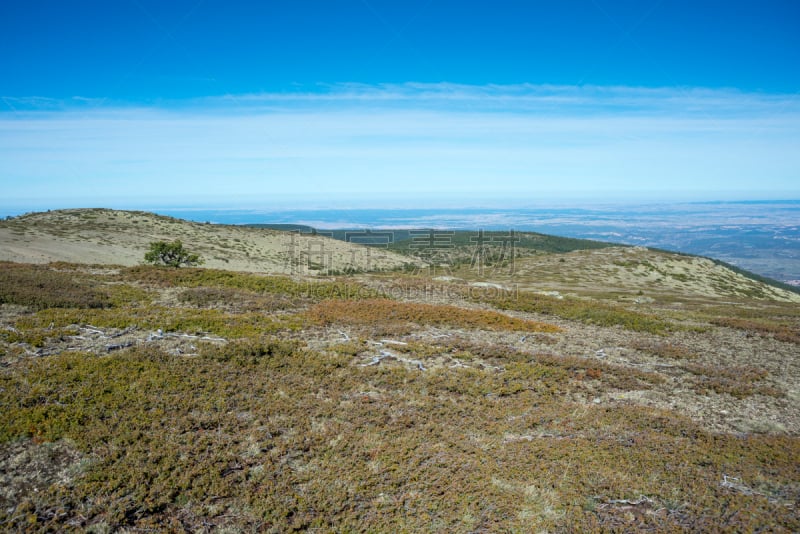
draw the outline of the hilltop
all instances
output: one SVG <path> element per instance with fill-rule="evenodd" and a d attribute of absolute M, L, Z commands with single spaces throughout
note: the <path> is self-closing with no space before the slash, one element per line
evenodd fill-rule
<path fill-rule="evenodd" d="M 232 225 L 203 224 L 140 211 L 98 209 L 58 210 L 28 214 L 0 222 L 0 260 L 35 263 L 62 261 L 130 266 L 140 264 L 151 241 L 180 239 L 188 249 L 198 253 L 204 258 L 206 267 L 251 272 L 312 274 L 316 271 L 355 271 L 393 269 L 401 268 L 409 259 L 388 251 L 375 250 L 325 237 Z"/>

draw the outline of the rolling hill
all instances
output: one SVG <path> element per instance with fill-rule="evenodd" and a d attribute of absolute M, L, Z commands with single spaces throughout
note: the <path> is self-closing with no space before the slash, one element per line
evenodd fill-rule
<path fill-rule="evenodd" d="M 97 209 L 73 209 L 28 214 L 0 222 L 0 260 L 37 263 L 59 261 L 125 265 L 140 264 L 151 241 L 181 239 L 185 246 L 203 257 L 207 267 L 251 272 L 312 274 L 316 271 L 357 271 L 401 268 L 408 259 L 391 252 L 371 249 L 321 236 L 229 225 L 202 224 L 144 212 Z"/>
<path fill-rule="evenodd" d="M 477 266 L 467 242 L 459 243 L 448 257 L 382 249 L 271 230 L 196 224 L 139 212 L 72 210 L 28 215 L 0 223 L 0 526 L 8 531 L 151 531 L 566 532 L 795 532 L 800 530 L 800 312 L 795 295 L 704 259 L 633 247 L 589 245 L 536 236 L 512 258 L 490 249 Z M 179 239 L 209 261 L 203 268 L 178 268 L 138 265 L 149 241 Z M 284 264 L 293 238 L 305 252 L 313 242 L 332 252 L 330 265 L 310 262 L 300 270 Z M 341 274 L 349 254 L 384 254 L 380 268 Z"/>

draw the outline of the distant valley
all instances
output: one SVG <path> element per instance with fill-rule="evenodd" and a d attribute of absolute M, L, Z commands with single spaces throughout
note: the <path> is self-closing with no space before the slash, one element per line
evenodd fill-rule
<path fill-rule="evenodd" d="M 543 207 L 510 209 L 500 208 L 430 209 L 307 209 L 303 210 L 259 209 L 157 209 L 159 213 L 197 221 L 208 221 L 231 224 L 277 223 L 306 225 L 321 230 L 339 229 L 380 230 L 404 228 L 429 228 L 470 230 L 526 231 L 660 248 L 667 250 L 712 257 L 782 282 L 800 285 L 800 201 L 710 202 L 635 206 L 631 205 L 590 206 L 585 208 Z"/>

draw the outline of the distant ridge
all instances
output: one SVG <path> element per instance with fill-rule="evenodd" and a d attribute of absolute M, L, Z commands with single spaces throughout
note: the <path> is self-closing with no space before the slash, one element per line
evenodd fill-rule
<path fill-rule="evenodd" d="M 714 259 L 590 240 L 550 236 L 533 232 L 421 231 L 419 235 L 412 230 L 317 230 L 308 225 L 289 224 L 250 226 L 192 222 L 147 212 L 89 208 L 33 213 L 0 221 L 0 261 L 31 263 L 64 262 L 111 265 L 138 265 L 152 241 L 180 239 L 188 249 L 204 257 L 204 267 L 238 271 L 301 275 L 323 275 L 396 270 L 419 274 L 445 275 L 471 283 L 493 282 L 533 291 L 554 291 L 619 298 L 700 299 L 750 299 L 800 302 L 799 288 L 776 282 Z M 424 254 L 426 238 L 445 239 L 447 260 Z M 487 256 L 475 256 L 476 238 L 488 244 Z M 476 269 L 478 260 L 488 262 Z"/>
<path fill-rule="evenodd" d="M 563 290 L 579 289 L 596 293 L 612 291 L 633 293 L 640 292 L 673 297 L 717 297 L 771 299 L 782 301 L 800 301 L 800 288 L 754 273 L 720 260 L 699 255 L 661 249 L 529 232 L 447 230 L 425 229 L 398 229 L 384 228 L 374 231 L 354 229 L 317 229 L 309 225 L 279 224 L 248 224 L 249 227 L 297 232 L 307 235 L 320 235 L 343 241 L 355 242 L 400 253 L 417 259 L 429 239 L 436 239 L 448 256 L 447 269 L 455 270 L 454 274 L 470 277 L 469 267 L 475 260 L 475 252 L 478 241 L 492 245 L 512 242 L 516 263 L 514 276 L 504 276 L 503 272 L 490 270 L 489 276 L 499 276 L 505 284 L 518 284 L 523 288 L 544 290 L 556 288 Z M 510 251 L 508 246 L 502 253 L 508 255 Z"/>

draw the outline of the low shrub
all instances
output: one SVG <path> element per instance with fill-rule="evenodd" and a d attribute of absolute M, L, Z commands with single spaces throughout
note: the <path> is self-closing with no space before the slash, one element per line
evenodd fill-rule
<path fill-rule="evenodd" d="M 522 311 L 556 316 L 568 319 L 601 326 L 620 326 L 628 330 L 661 334 L 670 330 L 671 326 L 669 322 L 652 315 L 626 309 L 616 305 L 583 299 L 569 298 L 559 299 L 551 296 L 519 291 L 514 297 L 485 298 L 481 300 L 500 309 Z"/>
<path fill-rule="evenodd" d="M 663 358 L 679 360 L 692 360 L 697 358 L 697 354 L 693 351 L 684 346 L 671 342 L 644 342 L 638 341 L 631 344 L 632 348 Z"/>
<path fill-rule="evenodd" d="M 746 331 L 758 334 L 766 334 L 771 335 L 778 340 L 790 343 L 800 344 L 800 328 L 789 324 L 774 322 L 770 322 L 763 320 L 756 320 L 737 318 L 724 318 L 716 318 L 711 320 L 712 324 Z"/>
<path fill-rule="evenodd" d="M 141 308 L 108 309 L 96 310 L 74 309 L 48 309 L 40 311 L 33 315 L 19 318 L 14 325 L 21 332 L 43 328 L 90 324 L 102 328 L 117 328 L 121 329 L 133 326 L 141 329 L 154 330 L 160 329 L 166 332 L 181 332 L 193 334 L 212 334 L 232 339 L 250 337 L 255 338 L 285 330 L 297 330 L 303 326 L 303 318 L 293 315 L 269 316 L 255 312 L 250 312 L 235 314 L 213 309 L 169 308 L 157 306 L 150 306 Z"/>
<path fill-rule="evenodd" d="M 298 281 L 286 276 L 266 275 L 210 269 L 190 268 L 179 269 L 151 266 L 137 266 L 121 269 L 118 278 L 123 281 L 134 281 L 157 287 L 218 288 L 227 288 L 244 290 L 259 294 L 274 294 L 290 297 L 320 300 L 329 298 L 350 299 L 373 298 L 379 296 L 378 292 L 361 284 L 350 281 Z"/>
<path fill-rule="evenodd" d="M 46 266 L 0 262 L 0 304 L 5 303 L 24 305 L 39 310 L 47 308 L 82 308 L 89 309 L 110 307 L 113 303 L 108 294 L 91 281 L 81 277 L 75 273 L 56 271 Z"/>
<path fill-rule="evenodd" d="M 728 394 L 739 399 L 759 394 L 777 397 L 783 397 L 783 391 L 760 382 L 769 375 L 765 369 L 749 366 L 714 366 L 691 363 L 680 367 L 694 376 L 692 386 L 695 391 L 702 394 L 712 391 L 719 394 Z"/>
<path fill-rule="evenodd" d="M 313 306 L 306 314 L 311 320 L 320 324 L 335 324 L 371 325 L 383 323 L 415 323 L 420 325 L 445 326 L 494 330 L 510 330 L 540 332 L 557 332 L 561 330 L 555 325 L 511 317 L 495 311 L 466 309 L 454 306 L 401 302 L 385 299 L 368 299 L 360 301 L 327 300 Z"/>

